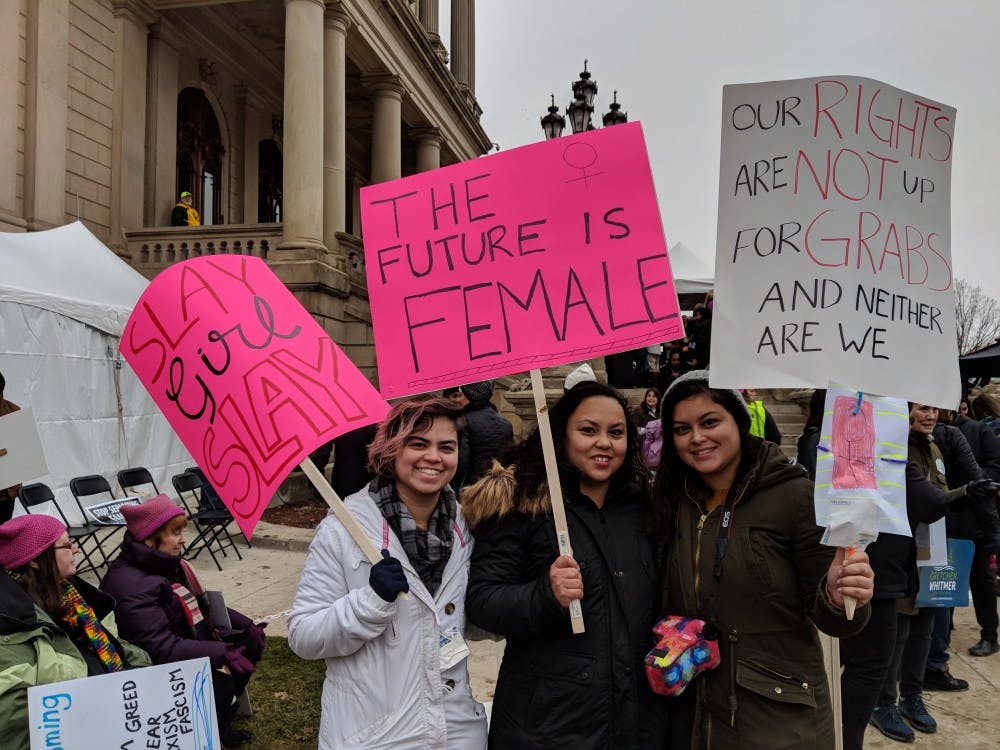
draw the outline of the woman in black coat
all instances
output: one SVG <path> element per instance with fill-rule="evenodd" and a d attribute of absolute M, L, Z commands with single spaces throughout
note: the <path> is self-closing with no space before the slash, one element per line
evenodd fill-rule
<path fill-rule="evenodd" d="M 582 382 L 570 390 L 549 412 L 574 558 L 559 556 L 538 430 L 513 452 L 513 461 L 506 470 L 495 463 L 491 474 L 465 491 L 462 508 L 476 539 L 466 600 L 466 611 L 473 624 L 506 637 L 507 645 L 495 692 L 490 730 L 490 747 L 518 749 L 572 747 L 576 750 L 619 750 L 664 747 L 665 705 L 648 687 L 642 660 L 654 643 L 650 629 L 655 624 L 658 583 L 653 547 L 643 532 L 647 501 L 637 431 L 627 412 L 626 402 L 617 391 L 596 382 Z M 573 635 L 567 607 L 574 598 L 581 601 L 586 633 Z"/>

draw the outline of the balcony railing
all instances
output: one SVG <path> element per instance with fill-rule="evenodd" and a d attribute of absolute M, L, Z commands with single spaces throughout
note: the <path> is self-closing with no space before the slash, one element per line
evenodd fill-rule
<path fill-rule="evenodd" d="M 266 224 L 222 225 L 194 227 L 154 227 L 128 231 L 125 238 L 128 249 L 132 257 L 132 265 L 144 275 L 151 278 L 162 269 L 174 263 L 191 258 L 209 255 L 247 255 L 267 259 L 269 253 L 281 240 L 283 226 L 279 223 Z"/>

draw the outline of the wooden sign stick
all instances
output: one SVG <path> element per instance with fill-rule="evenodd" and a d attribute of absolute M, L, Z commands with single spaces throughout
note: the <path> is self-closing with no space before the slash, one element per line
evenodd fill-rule
<path fill-rule="evenodd" d="M 306 457 L 299 465 L 313 485 L 319 492 L 330 508 L 346 529 L 352 538 L 372 565 L 376 564 L 382 560 L 381 552 L 364 532 L 353 515 L 346 507 L 342 501 L 310 458 Z M 399 598 L 408 599 L 407 594 L 400 592 Z"/>
<path fill-rule="evenodd" d="M 530 371 L 532 387 L 545 466 L 550 499 L 560 555 L 573 557 L 558 470 L 541 371 L 537 368 Z M 569 608 L 573 634 L 579 634 L 585 632 L 581 603 L 577 600 L 571 600 Z"/>

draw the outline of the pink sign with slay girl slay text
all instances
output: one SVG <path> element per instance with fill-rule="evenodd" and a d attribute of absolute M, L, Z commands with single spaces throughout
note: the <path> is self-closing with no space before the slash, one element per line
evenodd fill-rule
<path fill-rule="evenodd" d="M 122 353 L 248 537 L 283 479 L 314 449 L 341 434 L 384 419 L 388 404 L 261 259 L 243 256 L 214 256 L 189 260 L 168 267 L 153 280 L 138 301 L 124 329 L 120 345 Z"/>
<path fill-rule="evenodd" d="M 365 188 L 361 192 L 365 255 L 381 390 L 386 397 L 395 397 L 663 343 L 684 335 L 642 129 L 637 122 L 542 142 Z"/>

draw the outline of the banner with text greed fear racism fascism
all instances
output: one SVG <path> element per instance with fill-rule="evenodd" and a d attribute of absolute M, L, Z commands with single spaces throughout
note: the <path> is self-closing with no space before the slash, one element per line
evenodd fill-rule
<path fill-rule="evenodd" d="M 339 435 L 385 418 L 388 404 L 260 258 L 242 256 L 216 256 L 193 259 L 168 267 L 151 282 L 137 303 L 123 331 L 120 350 L 184 444 L 232 512 L 241 529 L 248 537 L 285 476 L 317 447 Z"/>
<path fill-rule="evenodd" d="M 724 87 L 711 382 L 720 387 L 824 387 L 832 380 L 865 391 L 953 409 L 959 397 L 954 285 L 950 247 L 950 177 L 956 109 L 867 78 L 835 76 Z"/>
<path fill-rule="evenodd" d="M 361 195 L 365 253 L 381 391 L 387 397 L 397 397 L 670 341 L 683 335 L 661 222 L 640 124 L 632 123 L 535 144 L 363 189 Z"/>

